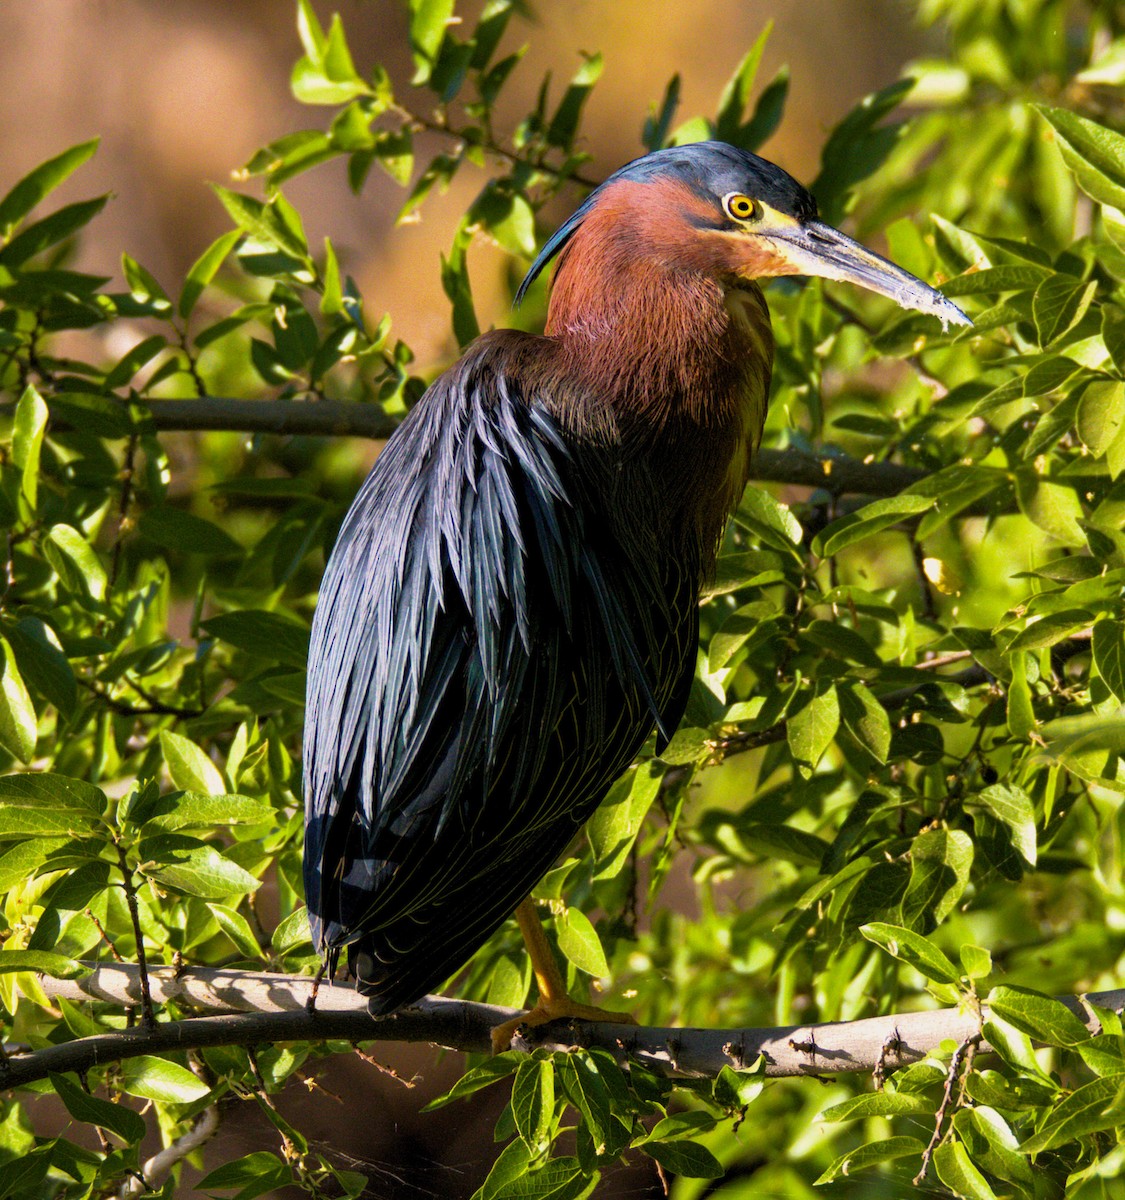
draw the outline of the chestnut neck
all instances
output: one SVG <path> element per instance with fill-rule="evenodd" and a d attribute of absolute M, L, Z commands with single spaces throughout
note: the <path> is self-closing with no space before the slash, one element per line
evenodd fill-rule
<path fill-rule="evenodd" d="M 617 440 L 629 458 L 640 461 L 655 493 L 650 505 L 665 537 L 705 547 L 701 556 L 707 573 L 728 515 L 741 494 L 764 419 L 773 349 L 767 306 L 757 285 L 748 281 L 724 287 L 715 264 L 701 257 L 700 239 L 681 221 L 662 220 L 659 206 L 615 203 L 612 195 L 587 217 L 563 252 L 553 287 L 546 330 L 555 347 L 558 377 L 566 382 L 565 410 L 556 414 L 576 435 Z"/>

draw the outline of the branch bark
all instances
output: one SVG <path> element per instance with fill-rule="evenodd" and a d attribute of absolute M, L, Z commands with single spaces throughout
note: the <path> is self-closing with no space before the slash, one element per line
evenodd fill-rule
<path fill-rule="evenodd" d="M 348 987 L 321 987 L 313 1014 L 305 1010 L 312 978 L 193 967 L 177 975 L 173 968 L 156 968 L 149 976 L 154 1003 L 170 1001 L 214 1014 L 141 1026 L 36 1050 L 11 1053 L 0 1067 L 0 1088 L 18 1087 L 45 1078 L 50 1071 L 82 1071 L 139 1055 L 220 1045 L 336 1040 L 429 1042 L 461 1051 L 488 1052 L 490 1029 L 517 1014 L 511 1009 L 432 996 L 389 1017 L 371 1018 L 362 997 Z M 517 1035 L 516 1049 L 598 1047 L 675 1076 L 714 1076 L 723 1066 L 750 1067 L 762 1054 L 768 1076 L 827 1075 L 892 1069 L 920 1060 L 946 1040 L 961 1042 L 979 1037 L 982 1017 L 968 1010 L 944 1009 L 833 1023 L 766 1028 L 716 1029 L 629 1026 L 623 1024 L 557 1023 Z M 140 1002 L 140 972 L 132 964 L 92 964 L 91 973 L 77 980 L 42 979 L 47 996 L 128 1006 Z M 1078 997 L 1058 997 L 1094 1032 L 1098 1025 L 1083 1000 L 1118 1011 L 1125 1006 L 1125 988 Z"/>

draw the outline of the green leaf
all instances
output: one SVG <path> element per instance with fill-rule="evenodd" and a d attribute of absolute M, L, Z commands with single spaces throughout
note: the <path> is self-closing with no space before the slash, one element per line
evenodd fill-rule
<path fill-rule="evenodd" d="M 1005 264 L 981 270 L 970 270 L 942 284 L 940 289 L 943 295 L 954 298 L 970 295 L 990 294 L 1016 290 L 1033 289 L 1052 273 L 1046 268 L 1029 264 Z"/>
<path fill-rule="evenodd" d="M 1125 428 L 1125 383 L 1119 380 L 1096 380 L 1087 385 L 1079 402 L 1076 425 L 1080 437 L 1092 455 L 1099 457 L 1106 453 Z"/>
<path fill-rule="evenodd" d="M 569 907 L 555 919 L 559 947 L 564 956 L 582 971 L 596 978 L 601 978 L 609 975 L 609 968 L 597 933 L 590 921 L 579 909 Z"/>
<path fill-rule="evenodd" d="M 1100 618 L 1093 626 L 1092 639 L 1092 653 L 1099 675 L 1119 702 L 1125 703 L 1125 621 L 1108 618 Z"/>
<path fill-rule="evenodd" d="M 767 21 L 762 31 L 742 60 L 725 86 L 718 105 L 714 136 L 718 140 L 736 145 L 741 145 L 738 139 L 743 127 L 743 115 L 750 103 L 754 84 L 764 49 L 773 28 L 773 21 Z"/>
<path fill-rule="evenodd" d="M 1125 1083 L 1120 1076 L 1114 1075 L 1094 1080 L 1079 1087 L 1052 1110 L 1043 1126 L 1020 1146 L 1023 1154 L 1036 1154 L 1061 1146 L 1078 1138 L 1103 1129 L 1113 1129 L 1125 1123 Z"/>
<path fill-rule="evenodd" d="M 754 1101 L 764 1090 L 766 1079 L 766 1059 L 760 1055 L 751 1069 L 736 1070 L 724 1064 L 714 1082 L 712 1093 L 716 1102 L 727 1109 L 744 1109 Z"/>
<path fill-rule="evenodd" d="M 990 1010 L 1017 1029 L 1039 1042 L 1055 1046 L 1072 1047 L 1090 1039 L 1090 1032 L 1080 1019 L 1059 1001 L 1031 990 L 1002 985 L 992 989 L 986 1001 Z"/>
<path fill-rule="evenodd" d="M 513 1083 L 512 1107 L 516 1128 L 531 1156 L 538 1156 L 548 1145 L 555 1105 L 554 1068 L 551 1059 L 529 1059 L 521 1063 Z"/>
<path fill-rule="evenodd" d="M 718 1179 L 726 1173 L 724 1167 L 706 1147 L 698 1143 L 684 1139 L 644 1141 L 638 1148 L 655 1160 L 666 1170 L 676 1175 L 691 1178 Z"/>
<path fill-rule="evenodd" d="M 311 936 L 309 927 L 307 910 L 302 906 L 291 913 L 276 926 L 271 937 L 271 946 L 277 955 L 285 955 L 300 946 L 309 943 Z"/>
<path fill-rule="evenodd" d="M 219 899 L 256 890 L 261 882 L 211 845 L 181 834 L 162 834 L 142 840 L 139 847 L 140 871 L 160 883 L 204 900 Z"/>
<path fill-rule="evenodd" d="M 992 972 L 992 955 L 986 948 L 970 944 L 962 944 L 959 953 L 963 971 L 968 978 L 974 980 L 985 978 Z"/>
<path fill-rule="evenodd" d="M 345 104 L 357 96 L 370 93 L 371 89 L 356 71 L 347 43 L 342 23 L 338 14 L 333 15 L 327 36 L 323 33 L 310 7 L 303 2 L 299 11 L 299 25 L 307 54 L 294 66 L 291 81 L 294 96 L 303 103 L 332 105 Z M 313 36 L 313 23 L 316 23 L 316 32 Z"/>
<path fill-rule="evenodd" d="M 789 825 L 763 822 L 741 821 L 736 825 L 725 822 L 716 824 L 715 840 L 720 847 L 742 861 L 748 861 L 747 849 L 762 858 L 802 863 L 819 864 L 829 848 L 828 843 L 817 836 Z"/>
<path fill-rule="evenodd" d="M 967 886 L 974 855 L 973 841 L 965 831 L 940 829 L 926 830 L 916 837 L 911 847 L 911 878 L 902 902 L 903 917 L 913 926 L 928 926 L 931 922 L 939 924 L 951 912 Z"/>
<path fill-rule="evenodd" d="M 1001 1114 L 987 1105 L 979 1104 L 974 1107 L 961 1108 L 953 1117 L 953 1127 L 974 1162 L 993 1176 L 1023 1186 L 1034 1193 L 1037 1174 L 1036 1170 L 1018 1150 L 1018 1141 Z"/>
<path fill-rule="evenodd" d="M 322 314 L 331 315 L 345 312 L 343 289 L 337 255 L 330 239 L 326 236 L 324 240 L 325 252 L 324 283 L 323 292 L 319 307 Z"/>
<path fill-rule="evenodd" d="M 1102 336 L 1117 372 L 1125 373 L 1125 309 L 1107 303 L 1102 305 Z"/>
<path fill-rule="evenodd" d="M 1100 1076 L 1125 1075 L 1125 1049 L 1122 1045 L 1122 1039 L 1119 1035 L 1104 1032 L 1081 1044 L 1076 1049 L 1088 1067 Z"/>
<path fill-rule="evenodd" d="M 1064 109 L 1035 105 L 1038 110 L 1054 128 L 1063 158 L 1081 188 L 1094 200 L 1120 209 L 1125 207 L 1125 137 L 1095 122 Z"/>
<path fill-rule="evenodd" d="M 109 803 L 102 789 L 66 775 L 58 775 L 48 772 L 37 772 L 24 775 L 0 775 L 0 836 L 10 837 L 16 835 L 46 836 L 68 835 L 91 826 L 106 810 Z"/>
<path fill-rule="evenodd" d="M 0 718 L 0 744 L 22 762 L 29 763 L 34 756 L 38 737 L 38 720 L 33 703 L 19 671 L 14 651 L 6 638 L 0 637 Z"/>
<path fill-rule="evenodd" d="M 133 297 L 143 302 L 152 303 L 157 310 L 170 310 L 171 303 L 167 295 L 159 283 L 151 273 L 127 253 L 122 253 L 122 270 Z"/>
<path fill-rule="evenodd" d="M 145 1055 L 123 1060 L 120 1065 L 118 1080 L 120 1087 L 129 1094 L 161 1103 L 178 1104 L 189 1104 L 209 1096 L 210 1088 L 188 1069 L 168 1059 Z"/>
<path fill-rule="evenodd" d="M 0 776 L 0 810 L 24 808 L 38 810 L 42 815 L 52 814 L 60 816 L 67 821 L 99 818 L 109 805 L 105 793 L 89 783 L 60 774 L 46 772 Z"/>
<path fill-rule="evenodd" d="M 926 511 L 935 505 L 937 497 L 904 493 L 876 501 L 833 522 L 813 539 L 812 552 L 821 557 L 828 557 L 883 530 L 900 523 L 903 519 Z"/>
<path fill-rule="evenodd" d="M 903 927 L 881 922 L 871 922 L 860 927 L 859 932 L 868 940 L 879 946 L 894 957 L 908 964 L 930 979 L 939 983 L 960 984 L 961 973 L 943 952 L 921 935 Z"/>
<path fill-rule="evenodd" d="M 83 963 L 58 953 L 39 950 L 0 950 L 0 974 L 29 971 L 46 975 L 54 978 L 67 979 L 77 978 L 89 973 L 90 968 Z"/>
<path fill-rule="evenodd" d="M 1047 743 L 1041 755 L 1043 760 L 1060 762 L 1080 778 L 1088 780 L 1100 779 L 1113 780 L 1117 778 L 1118 760 L 1125 752 L 1125 720 L 1118 716 L 1100 717 L 1092 712 L 1080 715 L 1060 718 L 1043 724 L 1040 732 Z"/>
<path fill-rule="evenodd" d="M 560 102 L 547 127 L 546 137 L 549 144 L 569 149 L 577 133 L 582 109 L 589 94 L 605 68 L 602 53 L 582 53 L 584 63 L 573 76 Z"/>
<path fill-rule="evenodd" d="M 1021 510 L 1033 523 L 1064 544 L 1074 546 L 1085 546 L 1085 538 L 1079 523 L 1085 516 L 1080 501 L 1072 488 L 1041 478 L 1033 472 L 1021 470 L 1016 473 L 1017 499 Z"/>
<path fill-rule="evenodd" d="M 606 1152 L 614 1131 L 609 1091 L 598 1070 L 596 1062 L 587 1051 L 576 1049 L 555 1059 L 557 1078 L 570 1102 L 580 1114 L 593 1143 L 595 1154 L 600 1155 Z"/>
<path fill-rule="evenodd" d="M 239 912 L 227 906 L 209 901 L 207 907 L 225 935 L 232 941 L 238 951 L 247 959 L 260 959 L 265 957 L 249 923 Z"/>
<path fill-rule="evenodd" d="M 494 1083 L 515 1073 L 521 1063 L 526 1061 L 526 1055 L 513 1051 L 505 1051 L 488 1059 L 462 1076 L 447 1093 L 436 1098 L 424 1106 L 422 1112 L 428 1112 L 443 1107 L 453 1101 L 464 1098 Z"/>
<path fill-rule="evenodd" d="M 187 273 L 178 301 L 177 310 L 180 317 L 186 320 L 190 317 L 200 296 L 213 279 L 220 267 L 240 241 L 243 235 L 241 230 L 231 230 L 218 237 L 197 259 Z"/>
<path fill-rule="evenodd" d="M 202 749 L 183 736 L 164 729 L 160 734 L 162 751 L 174 785 L 186 792 L 199 792 L 212 795 L 223 794 L 228 790 L 218 769 Z"/>
<path fill-rule="evenodd" d="M 47 406 L 34 386 L 29 384 L 24 390 L 16 406 L 12 435 L 12 463 L 22 472 L 21 495 L 26 502 L 30 516 L 35 513 L 37 506 L 40 451 L 49 415 Z"/>
<path fill-rule="evenodd" d="M 105 570 L 88 540 L 77 530 L 66 524 L 57 524 L 48 529 L 42 545 L 46 557 L 68 589 L 78 595 L 87 595 L 96 601 L 104 600 L 107 584 Z"/>
<path fill-rule="evenodd" d="M 218 615 L 202 622 L 204 628 L 211 634 L 243 651 L 265 658 L 270 661 L 304 669 L 307 665 L 309 634 L 307 627 L 277 613 L 258 610 L 243 610 Z"/>
<path fill-rule="evenodd" d="M 1010 642 L 1008 648 L 1009 652 L 1038 649 L 1054 645 L 1064 640 L 1076 631 L 1089 625 L 1094 614 L 1084 609 L 1075 609 L 1049 614 L 1034 620 Z"/>
<path fill-rule="evenodd" d="M 1066 275 L 1052 275 L 1043 281 L 1036 290 L 1033 300 L 1033 314 L 1040 345 L 1045 348 L 1057 342 L 1082 319 L 1096 292 L 1096 283 L 1083 284 Z"/>
<path fill-rule="evenodd" d="M 0 1163 L 0 1200 L 25 1200 L 29 1197 L 43 1195 L 43 1184 L 59 1146 L 59 1141 L 51 1141 L 30 1152 L 26 1150 L 14 1159 Z"/>
<path fill-rule="evenodd" d="M 200 1192 L 239 1189 L 237 1200 L 253 1200 L 253 1198 L 297 1182 L 290 1167 L 275 1154 L 265 1151 L 257 1151 L 231 1162 L 225 1163 L 209 1173 L 194 1186 Z"/>
<path fill-rule="evenodd" d="M 658 795 L 663 773 L 657 763 L 640 765 L 616 784 L 585 827 L 595 858 L 594 880 L 612 879 L 618 875 L 626 860 L 648 811 Z"/>
<path fill-rule="evenodd" d="M 35 878 L 43 864 L 47 862 L 51 854 L 70 843 L 70 837 L 41 838 L 17 842 L 0 855 L 0 894 L 6 893 Z"/>
<path fill-rule="evenodd" d="M 932 1105 L 924 1096 L 907 1093 L 883 1091 L 857 1095 L 827 1108 L 820 1115 L 820 1119 L 832 1122 L 839 1122 L 876 1117 L 925 1113 L 932 1114 Z"/>
<path fill-rule="evenodd" d="M 416 86 L 426 83 L 430 77 L 448 24 L 453 14 L 455 4 L 454 0 L 411 0 L 410 40 L 414 52 L 415 74 L 411 82 Z"/>
<path fill-rule="evenodd" d="M 91 1095 L 67 1076 L 52 1072 L 49 1076 L 52 1086 L 72 1117 L 81 1122 L 95 1125 L 118 1136 L 127 1144 L 137 1143 L 144 1137 L 146 1130 L 144 1119 L 137 1113 L 123 1105 L 110 1102 Z"/>
<path fill-rule="evenodd" d="M 0 249 L 0 266 L 11 268 L 23 266 L 27 261 L 43 251 L 71 237 L 101 211 L 109 197 L 102 196 L 92 200 L 75 203 L 64 207 L 26 228 Z"/>
<path fill-rule="evenodd" d="M 801 544 L 803 533 L 802 527 L 787 506 L 783 505 L 762 489 L 751 486 L 746 489 L 734 516 L 734 522 L 760 537 L 776 549 L 787 551 L 791 556 Z"/>
<path fill-rule="evenodd" d="M 1016 650 L 1009 658 L 1012 673 L 1012 677 L 1007 690 L 1006 713 L 1009 730 L 1015 738 L 1027 738 L 1036 726 L 1034 708 L 1030 684 L 1028 680 L 1027 654 Z"/>
<path fill-rule="evenodd" d="M 890 749 L 891 739 L 891 725 L 887 712 L 867 687 L 857 682 L 851 682 L 838 688 L 841 724 L 878 763 L 885 763 Z"/>
<path fill-rule="evenodd" d="M 169 505 L 162 505 L 143 512 L 138 522 L 139 531 L 146 537 L 168 549 L 188 553 L 197 553 L 215 556 L 231 556 L 244 554 L 240 544 L 218 525 L 192 513 Z"/>
<path fill-rule="evenodd" d="M 0 202 L 0 240 L 7 240 L 28 213 L 95 153 L 100 139 L 93 139 L 70 148 L 42 163 L 17 182 Z"/>
<path fill-rule="evenodd" d="M 305 266 L 311 266 L 308 254 L 308 248 L 300 232 L 292 227 L 287 220 L 279 197 L 275 197 L 267 204 L 252 197 L 237 193 L 217 185 L 212 185 L 213 189 L 232 219 L 239 228 L 254 238 L 287 254 Z"/>
<path fill-rule="evenodd" d="M 268 800 L 237 794 L 219 792 L 203 794 L 193 791 L 166 793 L 145 806 L 138 818 L 148 830 L 174 832 L 189 829 L 211 830 L 213 826 L 277 824 L 277 814 Z M 215 769 L 208 758 L 207 763 Z"/>
<path fill-rule="evenodd" d="M 823 147 L 821 169 L 810 189 L 817 198 L 824 219 L 830 222 L 838 220 L 845 213 L 847 195 L 851 188 L 875 171 L 893 150 L 902 131 L 902 125 L 883 123 L 885 117 L 904 100 L 915 84 L 912 79 L 903 79 L 865 97 L 832 131 Z"/>
<path fill-rule="evenodd" d="M 983 1176 L 972 1163 L 963 1145 L 957 1141 L 946 1141 L 936 1149 L 932 1159 L 938 1176 L 958 1197 L 964 1197 L 968 1200 L 998 1200 Z"/>
<path fill-rule="evenodd" d="M 1009 829 L 1014 847 L 1031 867 L 1037 864 L 1037 839 L 1033 805 L 1029 795 L 1016 785 L 994 784 L 966 800 L 966 807 L 978 807 L 987 811 Z"/>
<path fill-rule="evenodd" d="M 59 710 L 65 716 L 71 715 L 77 702 L 77 681 L 70 663 L 59 647 L 52 629 L 38 617 L 25 617 L 9 629 L 8 636 L 25 682 Z"/>
<path fill-rule="evenodd" d="M 829 685 L 818 690 L 803 707 L 788 717 L 786 729 L 789 749 L 804 771 L 814 770 L 835 736 L 840 724 L 840 707 L 836 687 Z"/>
<path fill-rule="evenodd" d="M 819 1186 L 840 1177 L 852 1177 L 860 1171 L 887 1161 L 904 1157 L 920 1157 L 926 1146 L 919 1138 L 907 1136 L 897 1136 L 868 1143 L 839 1156 L 830 1165 L 815 1181 L 815 1185 Z"/>

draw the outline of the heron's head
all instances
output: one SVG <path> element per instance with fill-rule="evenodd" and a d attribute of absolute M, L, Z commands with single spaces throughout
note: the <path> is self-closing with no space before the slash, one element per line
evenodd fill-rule
<path fill-rule="evenodd" d="M 615 259 L 619 266 L 634 262 L 657 263 L 671 271 L 688 270 L 710 275 L 727 288 L 752 280 L 785 275 L 817 276 L 852 283 L 892 299 L 902 307 L 932 314 L 944 323 L 971 324 L 963 312 L 934 288 L 818 219 L 814 197 L 787 173 L 763 158 L 720 142 L 710 141 L 662 149 L 625 165 L 598 187 L 548 241 L 520 286 L 517 301 L 555 255 L 566 255 L 573 242 L 588 242 L 579 261 L 589 272 L 591 255 Z M 575 237 L 586 228 L 598 236 L 587 239 Z"/>

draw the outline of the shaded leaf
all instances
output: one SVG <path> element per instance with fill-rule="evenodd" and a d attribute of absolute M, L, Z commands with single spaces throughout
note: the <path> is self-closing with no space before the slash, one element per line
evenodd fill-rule
<path fill-rule="evenodd" d="M 51 1072 L 50 1077 L 53 1088 L 72 1117 L 79 1121 L 95 1125 L 117 1135 L 127 1144 L 139 1142 L 146 1132 L 145 1121 L 140 1115 L 123 1105 L 112 1103 L 89 1094 L 67 1076 Z"/>

